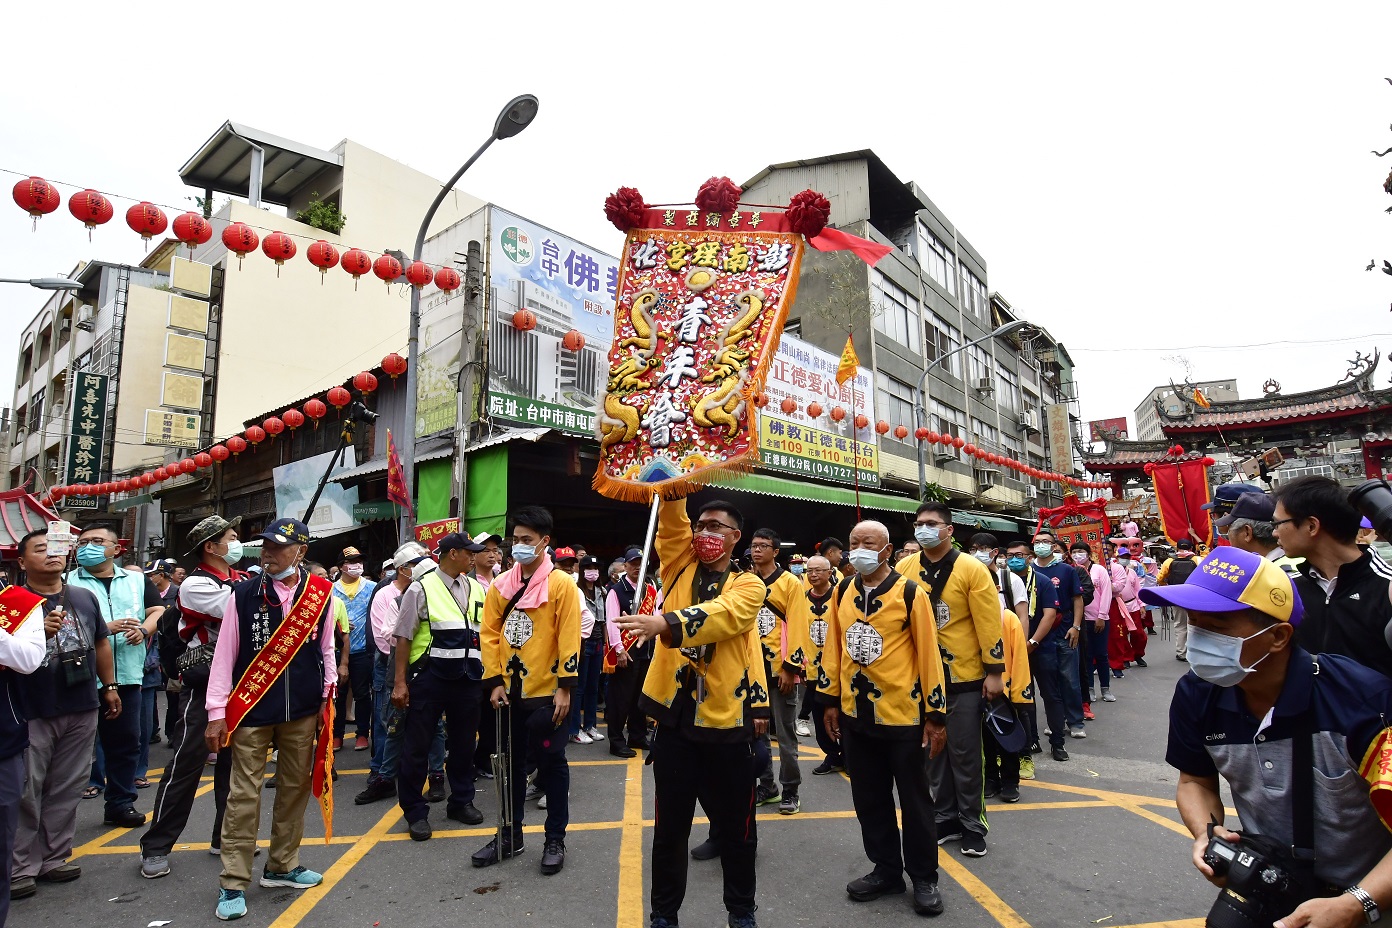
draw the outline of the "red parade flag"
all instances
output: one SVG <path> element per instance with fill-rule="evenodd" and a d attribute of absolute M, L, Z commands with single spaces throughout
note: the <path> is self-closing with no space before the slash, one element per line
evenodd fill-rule
<path fill-rule="evenodd" d="M 413 516 L 413 512 L 409 490 L 406 486 L 402 462 L 397 452 L 390 428 L 387 432 L 388 450 L 388 475 L 387 496 L 390 501 L 405 508 L 408 514 Z"/>
<path fill-rule="evenodd" d="M 1214 545 L 1214 535 L 1209 511 L 1202 508 L 1211 499 L 1207 471 L 1211 458 L 1201 458 L 1175 463 L 1160 463 L 1148 465 L 1147 469 L 1153 481 L 1164 533 L 1172 545 L 1185 538 L 1206 549 Z"/>

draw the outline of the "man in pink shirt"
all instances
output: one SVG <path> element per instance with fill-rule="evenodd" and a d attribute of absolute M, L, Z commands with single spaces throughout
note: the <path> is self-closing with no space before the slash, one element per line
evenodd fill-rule
<path fill-rule="evenodd" d="M 625 553 L 625 574 L 612 586 L 606 602 L 606 632 L 608 649 L 616 655 L 617 665 L 610 678 L 606 700 L 606 717 L 611 755 L 624 758 L 636 757 L 636 750 L 649 748 L 646 716 L 638 706 L 639 700 L 653 652 L 653 644 L 649 642 L 636 646 L 631 653 L 623 649 L 620 632 L 614 620 L 620 616 L 636 614 L 644 596 L 636 592 L 643 551 L 631 546 Z M 650 581 L 645 584 L 645 589 L 656 589 Z"/>
<path fill-rule="evenodd" d="M 305 807 L 310 794 L 316 738 L 325 701 L 332 697 L 338 677 L 334 651 L 332 598 L 323 578 L 312 578 L 323 599 L 315 616 L 306 615 L 308 599 L 302 601 L 312 577 L 302 567 L 311 536 L 305 523 L 286 517 L 272 521 L 268 530 L 257 536 L 263 543 L 260 574 L 235 586 L 224 613 L 211 668 L 206 700 L 208 720 L 206 739 L 210 752 L 229 744 L 232 754 L 231 781 L 222 830 L 222 869 L 216 916 L 225 921 L 246 915 L 245 891 L 249 884 L 259 822 L 260 794 L 268 750 L 278 748 L 277 783 L 269 855 L 259 882 L 264 887 L 310 888 L 322 882 L 322 876 L 299 865 L 299 847 L 303 836 Z M 262 655 L 282 668 L 252 694 L 253 680 L 244 684 L 254 701 L 229 734 L 226 707 L 254 661 Z M 283 621 L 293 611 L 312 622 L 311 630 L 299 646 L 287 652 L 276 649 L 287 641 L 291 623 Z"/>
<path fill-rule="evenodd" d="M 496 575 L 495 570 L 501 562 L 502 553 L 500 547 L 501 537 L 490 533 L 481 533 L 473 537 L 473 541 L 484 546 L 484 549 L 475 555 L 473 572 L 470 576 L 482 585 L 485 591 L 491 587 Z"/>
<path fill-rule="evenodd" d="M 1082 686 L 1083 692 L 1089 703 L 1098 702 L 1099 698 L 1092 686 L 1094 670 L 1100 685 L 1102 702 L 1115 702 L 1116 698 L 1110 691 L 1110 670 L 1108 654 L 1108 621 L 1113 595 L 1110 571 L 1094 559 L 1092 550 L 1086 542 L 1076 541 L 1070 547 L 1070 556 L 1073 563 L 1088 572 L 1094 588 L 1093 600 L 1084 605 L 1084 626 L 1086 638 L 1088 666 L 1083 667 Z"/>

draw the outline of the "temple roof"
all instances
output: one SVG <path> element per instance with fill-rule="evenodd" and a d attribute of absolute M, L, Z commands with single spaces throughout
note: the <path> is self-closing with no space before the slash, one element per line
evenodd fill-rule
<path fill-rule="evenodd" d="M 1203 457 L 1203 452 L 1191 451 L 1180 457 L 1171 457 L 1170 450 L 1175 444 L 1172 440 L 1150 441 L 1108 440 L 1104 451 L 1100 453 L 1083 453 L 1082 462 L 1085 469 L 1095 471 L 1125 470 L 1129 469 L 1142 470 L 1147 463 L 1174 462 Z"/>
<path fill-rule="evenodd" d="M 19 539 L 29 532 L 46 528 L 48 523 L 59 518 L 57 514 L 46 508 L 22 487 L 11 490 L 0 492 L 0 552 L 11 557 L 15 555 Z"/>

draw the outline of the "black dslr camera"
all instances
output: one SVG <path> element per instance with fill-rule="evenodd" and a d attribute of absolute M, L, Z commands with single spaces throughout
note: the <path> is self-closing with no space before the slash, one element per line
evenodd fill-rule
<path fill-rule="evenodd" d="M 1206 928 L 1265 928 L 1294 911 L 1302 902 L 1312 898 L 1331 895 L 1331 891 L 1316 880 L 1309 865 L 1296 860 L 1289 848 L 1261 835 L 1245 834 L 1235 842 L 1215 836 L 1209 828 L 1209 843 L 1203 858 L 1218 877 L 1226 877 L 1227 883 L 1207 915 Z"/>
<path fill-rule="evenodd" d="M 1349 501 L 1363 516 L 1367 518 L 1377 532 L 1384 540 L 1392 541 L 1392 488 L 1385 479 L 1377 478 L 1366 482 L 1356 487 L 1350 492 Z"/>

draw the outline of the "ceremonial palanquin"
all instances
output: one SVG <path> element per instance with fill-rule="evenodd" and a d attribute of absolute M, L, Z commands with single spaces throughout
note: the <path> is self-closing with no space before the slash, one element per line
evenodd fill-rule
<path fill-rule="evenodd" d="M 645 502 L 658 492 L 670 498 L 687 492 L 720 470 L 750 467 L 759 459 L 752 403 L 761 388 L 795 295 L 804 241 L 824 250 L 847 249 L 877 261 L 881 246 L 824 228 L 830 210 L 826 200 L 811 190 L 797 195 L 786 210 L 739 207 L 739 188 L 726 178 L 713 178 L 700 188 L 694 208 L 649 208 L 634 189 L 622 188 L 606 202 L 606 214 L 626 234 L 615 307 L 615 336 L 608 358 L 607 390 L 599 411 L 600 465 L 594 480 L 595 489 L 612 498 Z"/>
<path fill-rule="evenodd" d="M 1105 564 L 1106 560 L 1103 544 L 1110 532 L 1110 522 L 1106 512 L 1106 501 L 1099 499 L 1084 501 L 1069 490 L 1065 495 L 1063 506 L 1041 509 L 1035 532 L 1041 531 L 1046 525 L 1066 552 L 1073 543 L 1081 541 L 1089 546 L 1095 562 Z"/>

